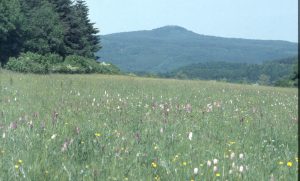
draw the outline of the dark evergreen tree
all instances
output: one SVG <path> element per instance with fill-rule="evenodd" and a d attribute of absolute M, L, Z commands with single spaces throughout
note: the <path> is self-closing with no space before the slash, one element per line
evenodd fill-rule
<path fill-rule="evenodd" d="M 21 13 L 20 4 L 18 0 L 1 0 L 0 3 L 0 61 L 1 65 L 3 65 L 7 62 L 9 57 L 16 56 L 19 54 L 22 44 L 21 33 L 22 35 L 21 26 L 22 18 L 23 18 Z"/>
<path fill-rule="evenodd" d="M 95 58 L 95 54 L 94 53 L 98 51 L 101 47 L 100 48 L 99 38 L 96 33 L 100 32 L 95 28 L 94 29 L 94 24 L 89 21 L 88 14 L 89 10 L 84 0 L 77 0 L 74 9 L 75 7 L 75 12 L 79 26 L 77 31 L 74 31 L 74 35 L 76 35 L 78 39 L 76 40 L 78 44 L 76 54 L 87 57 L 91 58 Z"/>
<path fill-rule="evenodd" d="M 24 11 L 27 13 L 24 13 L 26 17 L 23 24 L 24 34 L 24 46 L 23 48 L 25 52 L 29 51 L 41 54 L 54 53 L 59 53 L 63 47 L 64 29 L 59 19 L 58 14 L 54 10 L 54 6 L 47 1 L 42 0 L 33 0 L 27 1 L 24 4 Z"/>
<path fill-rule="evenodd" d="M 54 10 L 58 13 L 60 21 L 63 27 L 64 31 L 64 44 L 61 48 L 58 53 L 62 56 L 65 57 L 68 55 L 69 55 L 73 54 L 72 47 L 73 44 L 71 40 L 71 30 L 72 22 L 74 22 L 74 13 L 73 9 L 72 2 L 71 0 L 47 0 L 54 5 Z"/>

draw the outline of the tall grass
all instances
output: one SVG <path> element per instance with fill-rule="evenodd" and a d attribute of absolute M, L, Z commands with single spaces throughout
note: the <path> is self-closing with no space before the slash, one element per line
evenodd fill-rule
<path fill-rule="evenodd" d="M 188 81 L 153 79 L 119 76 L 95 75 L 25 75 L 1 71 L 0 77 L 0 180 L 191 180 L 296 180 L 298 173 L 298 104 L 297 89 L 291 89 L 220 83 L 210 81 Z"/>

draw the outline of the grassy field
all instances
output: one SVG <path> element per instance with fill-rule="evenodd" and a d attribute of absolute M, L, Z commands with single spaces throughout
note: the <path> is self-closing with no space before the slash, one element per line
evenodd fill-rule
<path fill-rule="evenodd" d="M 189 81 L 154 79 L 120 76 L 96 75 L 24 75 L 1 71 L 0 79 L 0 180 L 107 180 L 176 180 L 180 181 L 207 180 L 298 180 L 298 90 L 291 88 L 278 88 L 220 83 L 211 81 Z"/>

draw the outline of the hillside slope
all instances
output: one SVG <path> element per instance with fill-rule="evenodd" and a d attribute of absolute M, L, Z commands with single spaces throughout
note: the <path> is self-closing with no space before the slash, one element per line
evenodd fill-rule
<path fill-rule="evenodd" d="M 226 38 L 202 35 L 193 32 L 181 27 L 175 26 L 167 26 L 147 31 L 141 31 L 118 33 L 101 36 L 101 41 L 103 47 L 101 51 L 97 53 L 101 60 L 113 63 L 120 67 L 124 71 L 128 71 L 137 72 L 141 71 L 148 72 L 166 72 L 184 66 L 197 63 L 216 61 L 234 62 L 243 63 L 261 63 L 265 61 L 293 56 L 297 54 L 297 43 L 293 43 L 285 41 L 254 40 L 231 38 Z"/>

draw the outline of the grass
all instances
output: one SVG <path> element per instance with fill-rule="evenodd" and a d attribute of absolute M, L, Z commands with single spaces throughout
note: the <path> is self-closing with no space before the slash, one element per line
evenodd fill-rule
<path fill-rule="evenodd" d="M 279 88 L 221 83 L 210 81 L 189 81 L 154 79 L 122 76 L 94 75 L 25 75 L 2 71 L 0 76 L 0 180 L 181 180 L 296 180 L 298 173 L 298 90 L 291 88 Z"/>

